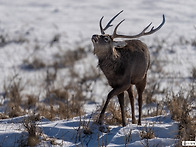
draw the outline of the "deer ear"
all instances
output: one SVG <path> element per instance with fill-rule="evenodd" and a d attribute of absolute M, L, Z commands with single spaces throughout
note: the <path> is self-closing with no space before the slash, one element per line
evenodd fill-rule
<path fill-rule="evenodd" d="M 122 48 L 126 46 L 128 44 L 124 41 L 114 41 L 113 43 L 113 47 L 116 48 Z"/>
<path fill-rule="evenodd" d="M 116 48 L 122 48 L 126 46 L 128 44 L 124 41 L 113 41 L 113 49 L 112 47 L 113 51 L 113 54 L 115 58 L 119 57 L 120 56 L 116 50 Z"/>

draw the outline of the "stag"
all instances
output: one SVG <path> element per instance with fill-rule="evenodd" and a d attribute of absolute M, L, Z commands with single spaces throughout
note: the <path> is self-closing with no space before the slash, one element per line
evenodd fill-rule
<path fill-rule="evenodd" d="M 138 96 L 139 114 L 138 125 L 141 125 L 142 107 L 142 95 L 146 85 L 147 73 L 150 63 L 150 55 L 147 47 L 144 43 L 139 40 L 133 39 L 132 38 L 137 38 L 143 36 L 152 34 L 159 30 L 163 26 L 165 22 L 165 18 L 163 14 L 163 20 L 161 24 L 156 28 L 152 27 L 148 32 L 147 30 L 152 23 L 145 27 L 142 32 L 136 35 L 123 35 L 117 34 L 117 30 L 120 25 L 124 20 L 121 21 L 115 28 L 112 35 L 105 34 L 105 32 L 108 28 L 112 26 L 112 22 L 119 14 L 123 12 L 123 9 L 109 21 L 107 25 L 103 29 L 102 25 L 102 21 L 103 17 L 101 18 L 99 23 L 101 32 L 101 35 L 93 35 L 92 40 L 94 48 L 94 53 L 98 59 L 98 64 L 100 68 L 103 72 L 107 79 L 109 84 L 113 89 L 109 93 L 103 108 L 100 114 L 98 121 L 99 124 L 103 124 L 104 114 L 109 102 L 112 97 L 117 96 L 119 101 L 121 111 L 122 121 L 122 126 L 126 125 L 124 109 L 124 92 L 127 91 L 130 99 L 132 115 L 132 124 L 136 124 L 135 112 L 134 105 L 134 98 L 133 85 L 135 85 L 137 90 Z M 130 38 L 133 40 L 114 41 L 115 38 Z"/>

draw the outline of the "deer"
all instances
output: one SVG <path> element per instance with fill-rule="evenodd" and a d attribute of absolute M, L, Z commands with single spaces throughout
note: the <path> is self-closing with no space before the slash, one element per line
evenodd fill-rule
<path fill-rule="evenodd" d="M 108 93 L 107 98 L 99 116 L 98 121 L 97 119 L 98 124 L 102 125 L 104 118 L 104 114 L 108 105 L 110 100 L 117 95 L 120 106 L 122 121 L 122 127 L 126 126 L 124 107 L 124 93 L 128 91 L 128 94 L 131 106 L 132 118 L 132 124 L 136 124 L 141 125 L 142 107 L 142 96 L 146 85 L 147 77 L 147 72 L 149 68 L 150 62 L 150 54 L 147 45 L 141 41 L 135 38 L 143 36 L 152 34 L 159 30 L 163 26 L 165 22 L 165 17 L 163 13 L 163 18 L 162 22 L 158 27 L 154 28 L 154 25 L 148 32 L 147 29 L 151 26 L 152 22 L 139 33 L 135 35 L 123 35 L 117 34 L 117 30 L 120 25 L 125 19 L 121 21 L 115 27 L 112 35 L 106 34 L 105 31 L 109 28 L 113 26 L 111 23 L 119 14 L 123 12 L 123 9 L 111 19 L 103 29 L 102 25 L 102 21 L 104 16 L 100 19 L 99 24 L 101 35 L 96 35 L 98 34 L 93 35 L 91 39 L 93 44 L 94 49 L 94 53 L 98 59 L 98 66 L 101 70 L 107 79 L 109 84 L 113 89 Z M 137 123 L 135 116 L 134 102 L 134 98 L 133 85 L 135 86 L 138 94 L 139 117 Z M 116 38 L 122 38 L 122 41 L 115 41 Z M 128 39 L 130 40 L 124 40 L 124 38 Z"/>

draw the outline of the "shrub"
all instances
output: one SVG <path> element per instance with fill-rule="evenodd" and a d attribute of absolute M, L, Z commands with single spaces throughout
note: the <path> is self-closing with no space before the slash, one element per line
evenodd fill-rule
<path fill-rule="evenodd" d="M 51 120 L 58 118 L 63 119 L 67 119 L 72 118 L 78 116 L 82 116 L 80 115 L 84 114 L 83 105 L 83 98 L 81 98 L 81 92 L 76 89 L 69 89 L 72 87 L 66 87 L 63 89 L 52 89 L 47 92 L 46 96 L 47 96 L 43 104 L 39 105 L 37 108 L 38 113 L 43 116 Z M 71 95 L 70 94 L 69 90 L 74 90 L 75 94 Z"/>
<path fill-rule="evenodd" d="M 142 129 L 142 132 L 141 130 L 140 135 L 141 139 L 150 139 L 155 138 L 154 131 L 153 132 L 152 128 L 144 127 L 146 128 Z"/>
<path fill-rule="evenodd" d="M 23 125 L 28 134 L 27 142 L 27 146 L 36 146 L 39 142 L 40 144 L 41 138 L 40 139 L 41 134 L 41 130 L 38 128 L 36 120 L 37 121 L 39 120 L 39 116 L 34 115 L 30 115 L 29 117 L 24 120 Z"/>
<path fill-rule="evenodd" d="M 196 129 L 195 125 L 196 121 L 196 117 L 191 115 L 192 110 L 193 112 L 193 107 L 192 100 L 196 98 L 196 97 L 195 93 L 191 90 L 189 90 L 187 95 L 186 95 L 181 92 L 180 92 L 177 94 L 176 95 L 172 93 L 167 103 L 169 109 L 171 114 L 172 119 L 179 121 L 179 128 L 178 132 L 179 144 L 180 144 L 182 140 L 194 140 L 196 136 Z"/>
<path fill-rule="evenodd" d="M 9 100 L 7 104 L 7 106 L 5 110 L 5 114 L 8 114 L 9 117 L 15 117 L 19 116 L 24 115 L 24 111 L 22 107 L 21 108 L 22 104 L 22 96 L 21 92 L 23 91 L 24 87 L 25 86 L 22 86 L 21 78 L 19 78 L 17 74 L 10 79 L 9 84 L 4 83 L 4 88 L 5 98 L 8 98 Z"/>

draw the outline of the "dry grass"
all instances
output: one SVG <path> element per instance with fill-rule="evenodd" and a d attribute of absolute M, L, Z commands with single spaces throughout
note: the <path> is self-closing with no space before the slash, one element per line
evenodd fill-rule
<path fill-rule="evenodd" d="M 26 109 L 27 110 L 34 108 L 35 108 L 37 101 L 38 103 L 38 99 L 36 96 L 32 95 L 26 95 L 22 94 L 22 93 L 24 89 L 24 85 L 21 78 L 16 74 L 10 79 L 9 83 L 4 82 L 4 97 L 8 99 L 8 101 L 6 104 L 5 110 L 3 114 L 2 112 L 1 118 L 8 118 L 8 116 L 12 118 L 13 117 L 21 116 L 27 113 Z"/>
<path fill-rule="evenodd" d="M 85 48 L 79 47 L 76 50 L 59 53 L 58 63 L 55 59 L 53 65 L 47 65 L 43 63 L 41 59 L 35 57 L 31 62 L 29 57 L 24 61 L 26 68 L 35 70 L 36 69 L 42 69 L 46 70 L 46 76 L 44 80 L 43 79 L 43 84 L 41 84 L 46 92 L 45 96 L 45 100 L 42 102 L 39 101 L 39 96 L 34 95 L 32 94 L 22 95 L 22 91 L 24 90 L 24 86 L 22 86 L 22 79 L 18 78 L 18 75 L 13 76 L 8 82 L 4 84 L 4 97 L 9 99 L 8 101 L 5 112 L 1 114 L 1 118 L 8 118 L 5 116 L 13 117 L 20 116 L 25 114 L 31 110 L 35 110 L 39 114 L 51 120 L 58 119 L 65 119 L 72 118 L 76 116 L 80 116 L 84 114 L 83 105 L 87 98 L 86 99 L 85 93 L 92 93 L 91 84 L 91 80 L 96 78 L 100 75 L 85 74 L 82 79 L 80 75 L 74 71 L 74 68 L 69 65 L 74 66 L 75 62 L 87 56 L 87 52 Z M 69 67 L 70 74 L 72 79 L 70 82 L 65 85 L 63 84 L 64 80 L 61 80 L 62 83 L 57 83 L 63 86 L 56 87 L 55 85 L 58 81 L 57 82 L 58 69 L 63 67 Z M 52 46 L 59 41 L 59 36 L 57 35 L 51 40 L 50 45 Z M 37 46 L 34 48 L 35 52 L 41 48 Z M 95 70 L 92 70 L 92 73 L 95 73 Z"/>
<path fill-rule="evenodd" d="M 36 122 L 39 120 L 39 116 L 33 115 L 30 116 L 24 120 L 23 125 L 28 134 L 27 142 L 27 146 L 35 146 L 39 144 L 41 140 L 40 135 L 41 137 L 41 131 L 38 127 Z"/>
<path fill-rule="evenodd" d="M 152 128 L 144 127 L 146 128 L 142 129 L 142 132 L 141 130 L 140 135 L 141 139 L 150 139 L 155 138 L 154 132 Z"/>
<path fill-rule="evenodd" d="M 37 103 L 38 103 L 39 99 L 37 96 L 28 94 L 24 96 L 26 100 L 23 100 L 23 106 L 25 110 L 28 109 L 26 110 L 34 109 L 35 108 Z"/>
<path fill-rule="evenodd" d="M 68 50 L 65 52 L 63 51 L 59 53 L 54 55 L 55 60 L 56 61 L 52 64 L 59 67 L 57 68 L 69 67 L 74 65 L 76 61 L 81 60 L 81 59 L 86 57 L 88 52 L 87 50 L 86 52 L 86 48 L 80 47 L 75 48 L 77 49 L 72 50 Z"/>
<path fill-rule="evenodd" d="M 153 129 L 154 128 L 148 127 L 147 128 L 147 124 L 140 132 L 140 136 L 141 140 L 144 140 L 144 142 L 141 141 L 141 144 L 145 147 L 150 147 L 149 140 L 150 139 L 156 138 L 155 137 Z M 159 145 L 155 145 L 155 144 L 152 146 L 157 146 Z"/>
<path fill-rule="evenodd" d="M 24 88 L 24 87 L 21 82 L 21 79 L 17 74 L 12 77 L 14 78 L 11 78 L 8 84 L 4 83 L 4 89 L 5 97 L 8 97 L 12 102 L 20 104 L 21 102 L 22 97 L 21 92 Z"/>
<path fill-rule="evenodd" d="M 170 101 L 169 99 L 168 106 L 168 107 L 172 116 L 172 119 L 178 121 L 179 121 L 185 117 L 185 119 L 189 119 L 186 117 L 189 117 L 189 114 L 191 110 L 192 109 L 188 106 L 190 106 L 187 101 L 187 100 L 183 98 L 185 97 L 178 96 L 174 96 Z"/>
<path fill-rule="evenodd" d="M 33 50 L 31 54 L 25 59 L 23 61 L 22 69 L 29 70 L 46 70 L 46 77 L 43 82 L 42 86 L 43 91 L 46 91 L 45 99 L 43 102 L 39 101 L 39 96 L 31 94 L 23 94 L 24 87 L 18 75 L 13 76 L 12 78 L 5 82 L 4 87 L 4 98 L 9 100 L 6 104 L 5 112 L 0 115 L 1 118 L 14 117 L 23 115 L 30 111 L 36 111 L 36 113 L 40 114 L 47 118 L 51 120 L 57 119 L 65 119 L 72 118 L 76 116 L 80 116 L 84 114 L 83 105 L 86 100 L 86 93 L 93 95 L 92 94 L 92 89 L 91 84 L 93 79 L 96 80 L 99 76 L 94 68 L 92 68 L 92 72 L 89 74 L 88 70 L 83 77 L 75 71 L 73 67 L 76 61 L 80 60 L 86 56 L 90 49 L 78 46 L 75 50 L 67 50 L 66 52 L 59 47 L 58 45 L 61 35 L 56 33 L 49 43 L 49 47 L 58 46 L 60 51 L 60 52 L 54 56 L 53 62 L 48 64 L 44 63 L 42 59 L 35 56 L 34 55 L 41 49 L 47 48 L 45 47 L 47 46 L 41 47 L 40 42 L 35 40 Z M 63 87 L 56 87 L 55 84 L 59 86 L 57 79 L 58 69 L 61 68 L 69 68 L 71 78 L 70 82 L 65 85 L 63 79 L 60 84 Z M 0 37 L 0 43 L 3 45 L 9 43 L 9 36 L 3 35 L 3 33 Z"/>
<path fill-rule="evenodd" d="M 181 141 L 190 140 L 195 140 L 196 134 L 196 117 L 191 115 L 191 112 L 195 109 L 193 106 L 193 101 L 196 97 L 195 89 L 193 85 L 190 90 L 186 96 L 183 92 L 179 92 L 178 94 L 171 94 L 169 99 L 170 99 L 167 104 L 171 114 L 172 119 L 173 119 L 179 122 L 179 128 L 178 132 L 179 144 L 181 144 Z"/>
<path fill-rule="evenodd" d="M 194 102 L 196 98 L 196 90 L 195 86 L 196 72 L 195 67 L 193 67 L 191 73 L 191 80 L 192 86 L 188 88 L 190 89 L 188 91 L 186 88 L 186 94 L 181 91 L 177 94 L 167 92 L 167 90 L 164 90 L 160 91 L 160 84 L 159 86 L 160 81 L 156 82 L 157 81 L 153 82 L 154 80 L 148 78 L 149 84 L 148 82 L 147 87 L 144 93 L 145 98 L 146 96 L 145 102 L 146 104 L 157 103 L 157 109 L 147 115 L 148 116 L 154 116 L 159 115 L 164 113 L 163 107 L 165 107 L 165 105 L 169 108 L 171 115 L 172 119 L 173 119 L 179 122 L 179 130 L 178 134 L 179 142 L 176 146 L 181 146 L 181 141 L 184 140 L 195 140 L 196 133 L 196 117 L 190 113 L 194 114 L 193 113 L 193 109 L 195 113 L 195 104 Z M 164 71 L 162 68 L 164 65 L 164 61 L 162 62 L 159 57 L 161 49 L 163 48 L 164 41 L 155 41 L 155 43 L 153 47 L 152 45 L 150 49 L 151 51 L 151 61 L 152 59 L 150 70 L 149 69 L 150 74 L 154 75 L 152 78 L 157 77 L 156 81 L 157 80 L 161 79 L 163 76 L 164 78 L 168 76 Z M 180 44 L 181 45 L 190 45 L 195 46 L 195 39 L 191 42 L 186 40 L 184 37 L 180 37 L 178 41 L 176 43 Z M 164 95 L 166 94 L 168 93 L 167 98 L 167 100 L 158 102 L 155 99 L 156 94 L 160 94 Z M 175 50 L 173 50 L 169 53 L 175 53 Z M 156 74 L 158 73 L 159 75 Z M 174 78 L 176 77 L 171 77 Z"/>
<path fill-rule="evenodd" d="M 83 106 L 84 102 L 84 98 L 80 90 L 73 86 L 69 85 L 61 89 L 49 89 L 47 92 L 46 96 L 47 96 L 43 104 L 39 105 L 37 108 L 38 113 L 43 116 L 51 120 L 53 120 L 57 118 L 62 119 L 67 119 L 72 118 L 78 116 L 82 116 L 80 115 L 84 114 Z M 72 90 L 74 91 L 73 94 L 70 94 Z"/>
<path fill-rule="evenodd" d="M 5 110 L 5 114 L 8 114 L 9 117 L 15 117 L 19 116 L 24 115 L 24 111 L 21 106 L 22 100 L 22 95 L 21 93 L 24 88 L 23 84 L 22 86 L 21 78 L 18 77 L 18 75 L 14 75 L 16 76 L 13 76 L 13 78 L 11 78 L 8 84 L 4 83 L 4 89 L 5 97 L 9 99 L 8 104 L 7 102 L 7 106 Z"/>
<path fill-rule="evenodd" d="M 148 111 L 147 109 L 147 114 L 142 114 L 142 116 L 143 118 L 148 117 L 152 117 L 160 115 L 163 115 L 167 113 L 165 112 L 164 107 L 165 105 L 163 101 L 159 102 L 157 102 L 156 107 L 151 107 L 153 108 L 149 107 Z"/>
<path fill-rule="evenodd" d="M 162 93 L 159 89 L 160 84 L 156 82 L 152 79 L 151 81 L 151 79 L 147 80 L 151 82 L 148 82 L 145 90 L 144 91 L 144 96 L 143 100 L 146 105 L 152 104 L 153 103 L 157 103 L 156 98 L 155 100 L 155 95 L 161 93 Z"/>
<path fill-rule="evenodd" d="M 88 121 L 87 119 L 84 115 L 83 119 L 80 115 L 80 120 L 79 124 L 77 128 L 75 128 L 76 134 L 74 137 L 74 141 L 76 146 L 78 146 L 78 143 L 80 143 L 79 147 L 80 146 L 89 146 L 89 144 L 92 138 L 91 137 L 93 136 L 91 136 L 93 133 L 90 127 L 90 125 L 91 115 L 89 119 L 88 117 Z"/>
<path fill-rule="evenodd" d="M 75 50 L 67 49 L 66 52 L 64 48 L 62 51 L 61 47 L 58 47 L 59 51 L 59 52 L 53 55 L 54 61 L 53 59 L 51 63 L 48 63 L 44 62 L 42 58 L 35 56 L 35 53 L 41 49 L 43 49 L 47 47 L 45 46 L 41 48 L 39 44 L 40 43 L 35 42 L 35 45 L 33 49 L 33 53 L 23 60 L 23 64 L 21 67 L 22 69 L 27 70 L 34 70 L 46 68 L 69 68 L 73 66 L 74 66 L 75 62 L 82 59 L 86 57 L 89 51 L 89 49 L 82 47 L 79 46 L 74 49 Z M 60 34 L 56 34 L 50 42 L 50 47 L 54 46 L 54 44 L 58 44 L 60 38 Z"/>
<path fill-rule="evenodd" d="M 83 93 L 83 89 L 82 85 L 76 82 L 72 82 L 72 81 L 65 86 L 60 88 L 55 88 L 54 83 L 56 79 L 57 70 L 54 70 L 54 74 L 47 71 L 46 78 L 44 81 L 45 89 L 46 91 L 45 100 L 42 102 L 39 101 L 39 97 L 34 95 L 28 94 L 25 95 L 21 93 L 24 89 L 24 87 L 22 83 L 22 79 L 18 78 L 18 75 L 14 76 L 10 81 L 8 84 L 4 83 L 4 97 L 8 99 L 8 101 L 5 108 L 6 108 L 4 113 L 1 113 L 1 118 L 15 117 L 20 116 L 26 114 L 30 111 L 36 111 L 36 113 L 41 115 L 51 120 L 58 119 L 67 119 L 75 117 L 84 114 L 83 106 L 86 99 L 85 95 Z"/>

